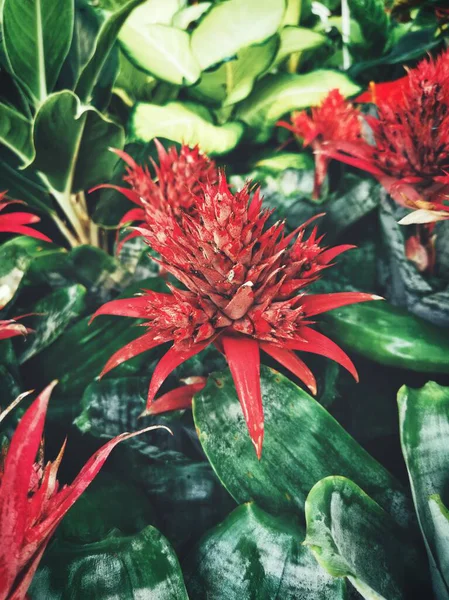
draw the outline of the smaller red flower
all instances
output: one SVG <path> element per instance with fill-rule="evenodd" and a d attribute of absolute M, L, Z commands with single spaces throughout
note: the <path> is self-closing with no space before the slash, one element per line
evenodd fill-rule
<path fill-rule="evenodd" d="M 46 410 L 55 381 L 41 393 L 24 414 L 11 440 L 9 447 L 0 460 L 0 599 L 5 600 L 23 600 L 46 547 L 55 530 L 63 517 L 96 476 L 114 447 L 122 441 L 144 432 L 157 428 L 153 426 L 135 433 L 125 433 L 109 441 L 92 456 L 71 485 L 60 487 L 57 480 L 57 472 L 63 456 L 65 443 L 56 460 L 43 465 L 42 439 Z M 0 422 L 17 402 L 0 415 Z"/>
<path fill-rule="evenodd" d="M 379 83 L 375 83 L 374 81 L 370 82 L 368 90 L 359 95 L 354 101 L 357 103 L 368 103 L 377 104 L 388 100 L 393 102 L 401 100 L 404 88 L 407 84 L 409 77 L 405 76 L 397 80 Z"/>
<path fill-rule="evenodd" d="M 119 223 L 119 228 L 131 223 L 144 222 L 146 210 L 157 210 L 171 214 L 178 218 L 180 211 L 191 212 L 195 210 L 195 196 L 203 183 L 216 183 L 218 175 L 214 162 L 205 155 L 201 153 L 198 146 L 191 149 L 186 145 L 182 145 L 179 154 L 175 146 L 171 146 L 168 150 L 155 138 L 159 164 L 151 159 L 156 178 L 152 177 L 147 166 L 143 167 L 137 164 L 130 155 L 120 150 L 113 151 L 126 162 L 127 168 L 124 180 L 130 187 L 128 188 L 106 184 L 100 185 L 92 189 L 111 188 L 117 190 L 139 207 L 127 211 Z M 133 231 L 118 244 L 117 253 L 126 241 L 140 235 Z"/>
<path fill-rule="evenodd" d="M 0 233 L 16 233 L 49 242 L 52 242 L 47 236 L 29 226 L 30 225 L 40 222 L 40 218 L 38 216 L 25 212 L 13 212 L 0 215 Z M 6 195 L 6 191 L 0 193 L 0 212 L 12 204 L 25 204 L 20 201 L 3 201 Z"/>
<path fill-rule="evenodd" d="M 329 93 L 320 106 L 310 109 L 310 113 L 306 111 L 294 112 L 291 117 L 291 123 L 280 120 L 277 124 L 292 131 L 297 138 L 301 139 L 304 146 L 312 146 L 315 156 L 315 176 L 314 199 L 319 197 L 321 188 L 327 173 L 330 157 L 322 152 L 324 143 L 332 141 L 345 140 L 349 142 L 356 142 L 361 139 L 361 123 L 359 111 L 343 98 L 338 89 L 334 89 Z"/>

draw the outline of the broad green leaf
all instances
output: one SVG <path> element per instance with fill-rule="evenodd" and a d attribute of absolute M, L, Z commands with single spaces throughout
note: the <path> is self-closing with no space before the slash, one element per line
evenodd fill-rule
<path fill-rule="evenodd" d="M 98 33 L 94 49 L 90 58 L 83 70 L 76 85 L 75 91 L 81 101 L 89 101 L 95 85 L 100 75 L 108 57 L 116 41 L 119 31 L 134 8 L 141 4 L 143 0 L 131 0 L 108 17 L 103 23 Z"/>
<path fill-rule="evenodd" d="M 21 170 L 19 164 L 15 164 L 11 161 L 0 160 L 0 180 L 2 184 L 2 189 L 7 189 L 9 197 L 20 199 L 24 201 L 31 207 L 36 209 L 41 212 L 52 213 L 53 211 L 48 191 L 37 179 L 36 174 L 31 172 L 25 172 Z"/>
<path fill-rule="evenodd" d="M 106 471 L 102 470 L 66 515 L 58 528 L 57 538 L 70 543 L 85 544 L 99 542 L 117 530 L 124 535 L 133 535 L 138 533 L 148 525 L 152 524 L 154 519 L 153 510 L 145 494 L 138 488 L 132 484 L 121 480 Z M 122 509 L 126 506 L 126 510 Z"/>
<path fill-rule="evenodd" d="M 162 600 L 188 600 L 179 563 L 171 546 L 158 530 L 149 526 L 136 535 L 123 538 L 118 532 L 95 544 L 71 544 L 57 541 L 49 548 L 33 581 L 30 593 L 33 600 L 60 600 L 68 594 L 87 600 L 110 600 L 117 597 L 121 600 L 153 599 Z"/>
<path fill-rule="evenodd" d="M 448 355 L 449 351 L 449 338 L 446 331 L 415 316 L 403 309 L 393 306 L 386 302 L 372 302 L 365 304 L 359 304 L 328 312 L 322 319 L 323 329 L 335 341 L 350 350 L 382 364 L 420 372 L 449 373 Z"/>
<path fill-rule="evenodd" d="M 138 103 L 131 116 L 130 125 L 131 134 L 133 139 L 147 142 L 157 137 L 164 137 L 180 143 L 185 143 L 191 146 L 198 144 L 204 152 L 213 155 L 218 155 L 230 152 L 239 142 L 243 134 L 243 125 L 238 122 L 229 122 L 221 126 L 215 125 L 205 109 L 199 114 L 197 107 L 188 103 L 171 102 L 162 107 L 148 103 Z"/>
<path fill-rule="evenodd" d="M 29 311 L 36 314 L 27 321 L 27 325 L 35 332 L 18 344 L 18 355 L 19 363 L 22 364 L 43 350 L 60 337 L 73 320 L 85 312 L 85 301 L 86 289 L 81 285 L 76 284 L 53 292 L 41 299 L 30 307 Z"/>
<path fill-rule="evenodd" d="M 243 120 L 250 128 L 254 141 L 262 143 L 269 139 L 273 127 L 279 118 L 292 111 L 319 104 L 331 89 L 338 88 L 344 97 L 354 95 L 362 89 L 349 79 L 348 75 L 329 70 L 317 70 L 310 73 L 303 75 L 281 73 L 268 76 L 256 85 L 253 91 L 239 107 L 236 114 L 237 118 Z"/>
<path fill-rule="evenodd" d="M 413 521 L 409 500 L 400 484 L 355 441 L 319 403 L 285 377 L 263 366 L 261 372 L 261 384 L 265 421 L 265 431 L 262 458 L 258 460 L 250 439 L 231 376 L 229 372 L 215 373 L 211 375 L 205 388 L 194 397 L 193 414 L 200 442 L 217 475 L 238 503 L 252 500 L 270 513 L 285 512 L 302 513 L 307 495 L 315 483 L 326 476 L 338 474 L 353 479 L 402 525 Z"/>
<path fill-rule="evenodd" d="M 211 9 L 202 19 L 192 35 L 192 50 L 198 61 L 202 70 L 206 69 L 236 55 L 241 49 L 254 44 L 259 44 L 275 34 L 281 22 L 285 8 L 285 0 L 264 0 L 261 7 L 260 0 L 228 0 L 215 3 Z"/>
<path fill-rule="evenodd" d="M 15 75 L 38 103 L 43 102 L 47 96 L 53 89 L 63 62 L 69 50 L 72 38 L 74 14 L 73 0 L 4 0 L 2 8 L 2 22 L 3 42 L 8 62 Z"/>
<path fill-rule="evenodd" d="M 260 159 L 255 163 L 255 166 L 273 173 L 283 173 L 286 169 L 309 170 L 313 168 L 313 159 L 309 154 L 305 153 L 281 152 L 277 152 Z"/>
<path fill-rule="evenodd" d="M 303 27 L 285 26 L 280 33 L 280 46 L 276 58 L 275 64 L 278 64 L 293 53 L 300 52 L 319 47 L 327 43 L 327 39 L 326 37 L 307 28 Z"/>
<path fill-rule="evenodd" d="M 241 101 L 249 95 L 257 78 L 267 71 L 274 59 L 279 45 L 279 39 L 277 35 L 270 37 L 264 44 L 250 46 L 239 51 L 236 59 L 225 62 L 217 70 L 203 73 L 200 83 L 191 90 L 193 94 L 212 102 L 229 106 Z"/>
<path fill-rule="evenodd" d="M 36 257 L 48 254 L 63 252 L 63 249 L 57 248 L 52 245 L 33 238 L 20 236 L 12 239 L 6 242 L 0 246 L 0 309 L 12 300 L 19 286 L 31 263 Z"/>
<path fill-rule="evenodd" d="M 186 576 L 186 585 L 191 598 L 214 600 L 266 600 L 277 598 L 288 600 L 344 600 L 346 596 L 346 586 L 344 580 L 331 577 L 317 564 L 310 550 L 301 544 L 304 538 L 304 530 L 297 523 L 293 517 L 273 517 L 252 503 L 248 503 L 239 507 L 222 523 L 208 533 L 201 541 L 188 560 Z"/>
<path fill-rule="evenodd" d="M 118 76 L 115 82 L 114 91 L 125 103 L 132 107 L 137 101 L 151 101 L 154 89 L 157 84 L 157 80 L 153 77 L 142 71 L 134 66 L 123 52 L 119 51 L 119 62 L 120 66 Z"/>
<path fill-rule="evenodd" d="M 185 30 L 193 23 L 199 20 L 202 15 L 212 6 L 212 2 L 198 2 L 198 3 L 188 6 L 177 11 L 172 20 L 172 25 L 180 29 Z"/>
<path fill-rule="evenodd" d="M 52 94 L 42 105 L 36 115 L 34 126 L 34 135 L 35 156 L 30 165 L 44 173 L 50 184 L 56 191 L 72 193 L 86 189 L 98 183 L 106 181 L 111 177 L 117 158 L 108 148 L 122 148 L 124 143 L 124 133 L 121 127 L 106 118 L 95 109 L 83 106 L 73 92 L 63 91 Z"/>
<path fill-rule="evenodd" d="M 310 548 L 320 565 L 335 577 L 346 577 L 366 600 L 404 600 L 410 597 L 407 593 L 413 590 L 420 598 L 419 591 L 420 579 L 425 572 L 421 567 L 418 553 L 411 541 L 384 510 L 359 487 L 347 478 L 333 475 L 320 481 L 311 489 L 306 501 L 307 536 L 304 543 Z"/>
<path fill-rule="evenodd" d="M 383 0 L 348 0 L 348 4 L 351 16 L 354 19 L 358 22 L 366 43 L 370 51 L 370 58 L 381 55 L 388 41 L 389 31 L 389 18 L 385 9 L 385 4 Z"/>
<path fill-rule="evenodd" d="M 449 598 L 449 580 L 447 568 L 449 557 L 447 544 L 448 524 L 444 522 L 449 516 L 441 500 L 434 496 L 439 496 L 446 501 L 449 477 L 449 452 L 447 446 L 449 431 L 449 388 L 440 386 L 432 381 L 420 389 L 409 388 L 405 386 L 400 389 L 398 397 L 400 424 L 401 444 L 409 475 L 416 509 L 429 557 L 435 590 L 438 600 Z"/>
<path fill-rule="evenodd" d="M 159 16 L 159 9 L 153 6 L 154 2 L 148 2 L 135 9 L 122 28 L 119 35 L 119 39 L 122 49 L 128 57 L 137 67 L 158 78 L 176 85 L 192 85 L 198 81 L 201 71 L 199 64 L 191 49 L 190 36 L 187 32 L 170 25 L 163 20 L 164 12 Z M 166 3 L 172 4 L 175 12 L 178 6 L 177 2 Z"/>
<path fill-rule="evenodd" d="M 24 163 L 28 161 L 32 158 L 33 152 L 31 133 L 31 122 L 21 114 L 9 106 L 0 103 L 0 142 L 6 146 L 18 156 Z"/>

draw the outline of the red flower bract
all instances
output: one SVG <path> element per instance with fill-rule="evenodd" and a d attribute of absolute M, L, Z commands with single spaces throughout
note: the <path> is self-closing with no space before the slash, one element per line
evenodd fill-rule
<path fill-rule="evenodd" d="M 326 175 L 330 159 L 322 150 L 323 143 L 338 140 L 346 140 L 350 142 L 357 142 L 361 137 L 361 127 L 360 114 L 351 104 L 347 102 L 336 88 L 329 93 L 320 106 L 310 109 L 310 113 L 306 111 L 294 112 L 291 117 L 291 123 L 279 120 L 278 124 L 290 130 L 299 138 L 303 140 L 303 145 L 312 147 L 315 154 L 315 178 L 314 197 L 318 198 Z"/>
<path fill-rule="evenodd" d="M 418 210 L 417 214 L 409 215 L 403 223 L 426 223 L 449 218 L 449 206 L 447 202 L 449 191 L 449 50 L 435 59 L 422 60 L 416 68 L 409 71 L 405 81 L 401 80 L 399 93 L 377 97 L 378 118 L 366 117 L 374 135 L 374 146 L 364 140 L 349 142 L 343 138 L 327 145 L 327 155 L 368 172 L 375 176 L 399 204 Z"/>
<path fill-rule="evenodd" d="M 42 435 L 48 402 L 55 382 L 42 392 L 25 413 L 16 429 L 6 453 L 0 460 L 0 600 L 23 600 L 46 547 L 56 528 L 66 513 L 92 481 L 101 468 L 110 453 L 118 443 L 133 436 L 157 427 L 151 427 L 136 433 L 125 433 L 109 441 L 92 456 L 71 485 L 60 487 L 57 480 L 57 472 L 64 452 L 64 446 L 55 461 L 44 465 L 41 451 L 37 462 L 36 457 L 42 445 Z M 0 421 L 9 412 L 8 408 L 0 417 Z"/>
<path fill-rule="evenodd" d="M 32 330 L 21 324 L 16 322 L 21 318 L 28 315 L 24 315 L 14 319 L 0 320 L 0 340 L 22 335 L 26 335 L 32 332 Z"/>
<path fill-rule="evenodd" d="M 151 176 L 148 167 L 143 167 L 137 164 L 131 156 L 120 150 L 113 151 L 127 163 L 127 170 L 124 180 L 131 188 L 120 187 L 107 184 L 98 186 L 91 191 L 102 188 L 112 188 L 122 193 L 139 208 L 130 209 L 122 218 L 119 225 L 124 226 L 132 222 L 144 222 L 147 209 L 151 212 L 156 209 L 179 217 L 181 211 L 191 212 L 195 210 L 195 195 L 200 189 L 201 184 L 209 182 L 214 184 L 217 180 L 218 174 L 213 161 L 201 153 L 198 146 L 192 149 L 183 144 L 178 154 L 176 147 L 172 146 L 166 151 L 163 145 L 156 139 L 155 143 L 157 150 L 159 164 L 151 160 L 155 173 L 155 179 Z M 139 234 L 132 232 L 119 243 L 118 252 L 125 242 Z"/>
<path fill-rule="evenodd" d="M 38 223 L 41 219 L 37 216 L 26 212 L 13 212 L 0 215 L 0 233 L 16 233 L 49 242 L 52 242 L 47 236 L 29 226 L 30 225 Z M 7 192 L 0 192 L 0 212 L 12 204 L 24 204 L 20 201 L 3 201 Z"/>
<path fill-rule="evenodd" d="M 290 235 L 285 234 L 283 222 L 266 227 L 270 212 L 262 210 L 262 200 L 257 189 L 251 197 L 249 185 L 235 194 L 230 193 L 225 176 L 221 173 L 217 184 L 205 184 L 195 199 L 195 214 L 181 213 L 180 218 L 158 211 L 146 213 L 146 225 L 139 230 L 147 242 L 160 256 L 156 261 L 183 284 L 186 290 L 170 286 L 171 294 L 148 292 L 135 298 L 112 301 L 100 308 L 93 316 L 108 314 L 143 318 L 149 331 L 113 355 L 103 370 L 103 374 L 137 354 L 166 342 L 173 341 L 173 345 L 157 365 L 150 384 L 147 411 L 166 377 L 179 365 L 213 343 L 224 353 L 229 364 L 252 440 L 260 458 L 263 438 L 263 413 L 259 377 L 260 349 L 267 353 L 297 376 L 315 393 L 316 385 L 313 375 L 293 350 L 316 353 L 336 360 L 356 377 L 356 370 L 347 355 L 330 340 L 313 329 L 311 318 L 325 311 L 356 302 L 375 299 L 372 295 L 352 292 L 321 295 L 304 295 L 304 287 L 320 277 L 323 270 L 330 266 L 334 258 L 353 246 L 322 247 L 315 227 L 308 238 L 305 234 L 306 223 Z"/>

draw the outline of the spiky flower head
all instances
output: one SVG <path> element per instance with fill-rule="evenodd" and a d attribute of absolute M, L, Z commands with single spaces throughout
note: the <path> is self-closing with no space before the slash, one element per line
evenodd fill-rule
<path fill-rule="evenodd" d="M 346 140 L 350 142 L 355 142 L 361 139 L 361 115 L 341 94 L 338 89 L 333 89 L 326 97 L 319 106 L 312 108 L 308 111 L 293 112 L 291 116 L 291 122 L 279 121 L 278 125 L 286 128 L 293 132 L 295 136 L 301 140 L 304 146 L 311 146 L 315 154 L 315 176 L 314 197 L 318 198 L 329 166 L 330 158 L 322 152 L 323 143 L 331 141 Z"/>
<path fill-rule="evenodd" d="M 151 160 L 155 175 L 151 176 L 148 166 L 139 166 L 132 157 L 124 151 L 118 150 L 113 150 L 127 165 L 124 181 L 130 187 L 123 187 L 106 184 L 98 186 L 91 191 L 102 188 L 110 188 L 115 189 L 123 194 L 138 207 L 127 211 L 120 221 L 120 226 L 125 226 L 132 222 L 143 222 L 147 211 L 151 212 L 156 209 L 179 218 L 181 212 L 195 212 L 195 195 L 199 192 L 201 185 L 208 182 L 215 183 L 217 179 L 217 171 L 214 162 L 200 151 L 199 147 L 190 148 L 186 145 L 182 145 L 179 151 L 172 145 L 167 151 L 159 141 L 155 139 L 158 161 Z M 120 247 L 130 238 L 135 237 L 135 233 L 131 233 L 127 238 L 121 241 Z"/>
<path fill-rule="evenodd" d="M 0 215 L 0 233 L 14 233 L 31 237 L 49 242 L 52 241 L 45 235 L 29 226 L 40 222 L 40 218 L 37 216 L 27 212 L 19 211 L 21 212 L 11 212 Z M 21 201 L 16 200 L 12 201 L 6 201 L 5 198 L 7 192 L 5 191 L 0 193 L 0 212 L 13 204 L 25 204 Z"/>
<path fill-rule="evenodd" d="M 60 487 L 56 476 L 63 456 L 64 445 L 55 461 L 44 464 L 42 436 L 47 408 L 51 393 L 56 382 L 52 382 L 36 399 L 27 410 L 19 423 L 8 447 L 2 450 L 0 461 L 0 598 L 7 600 L 24 600 L 29 586 L 47 545 L 56 528 L 66 513 L 93 480 L 103 465 L 113 448 L 120 442 L 133 436 L 158 427 L 151 427 L 136 433 L 125 433 L 109 441 L 92 456 L 71 485 Z M 22 395 L 0 415 L 0 422 L 10 411 L 27 393 Z"/>
<path fill-rule="evenodd" d="M 422 60 L 416 68 L 409 71 L 406 80 L 401 80 L 399 92 L 392 95 L 382 95 L 376 99 L 378 117 L 366 117 L 374 137 L 374 145 L 363 139 L 356 143 L 341 140 L 327 145 L 328 155 L 371 173 L 378 179 L 397 202 L 417 211 L 400 222 L 404 224 L 432 222 L 449 218 L 449 206 L 447 202 L 449 191 L 449 50 L 434 59 Z"/>
<path fill-rule="evenodd" d="M 150 384 L 147 407 L 149 408 L 166 377 L 179 365 L 213 343 L 224 353 L 228 361 L 251 436 L 260 457 L 263 435 L 263 414 L 259 375 L 261 350 L 270 355 L 296 375 L 315 393 L 316 383 L 312 373 L 294 351 L 301 350 L 329 357 L 343 365 L 356 377 L 354 366 L 344 352 L 330 340 L 312 328 L 314 316 L 328 310 L 356 302 L 375 299 L 372 295 L 352 292 L 322 295 L 305 295 L 307 285 L 319 278 L 335 257 L 353 246 L 324 247 L 315 227 L 307 238 L 305 224 L 287 236 L 282 223 L 266 226 L 271 213 L 262 209 L 262 199 L 257 188 L 252 194 L 250 184 L 234 194 L 230 191 L 224 174 L 220 173 L 218 183 L 204 185 L 195 199 L 196 211 L 192 214 L 182 213 L 180 219 L 161 211 L 147 212 L 145 226 L 139 229 L 145 240 L 159 256 L 156 261 L 182 284 L 185 290 L 169 285 L 170 294 L 148 292 L 136 298 L 112 301 L 100 308 L 94 316 L 109 314 L 144 318 L 148 329 L 146 333 L 117 352 L 104 367 L 103 374 L 137 354 L 171 340 L 174 344 L 157 365 Z"/>

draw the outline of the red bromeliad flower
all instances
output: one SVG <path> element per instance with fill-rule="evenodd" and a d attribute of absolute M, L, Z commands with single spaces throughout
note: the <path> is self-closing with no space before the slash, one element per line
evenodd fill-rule
<path fill-rule="evenodd" d="M 63 455 L 64 445 L 55 461 L 44 466 L 42 455 L 42 436 L 47 406 L 55 382 L 43 391 L 24 414 L 12 438 L 6 453 L 0 461 L 0 600 L 20 600 L 24 598 L 45 549 L 56 528 L 66 513 L 96 476 L 110 453 L 118 443 L 145 431 L 157 428 L 153 426 L 137 433 L 125 433 L 111 440 L 93 455 L 70 486 L 58 487 L 57 472 Z M 0 417 L 0 422 L 11 409 L 8 408 Z"/>
<path fill-rule="evenodd" d="M 350 292 L 346 293 L 306 295 L 304 291 L 308 284 L 316 281 L 337 256 L 353 246 L 344 245 L 331 248 L 320 246 L 322 240 L 315 227 L 310 236 L 305 238 L 305 224 L 289 235 L 285 235 L 284 224 L 279 222 L 266 229 L 270 212 L 262 210 L 262 200 L 257 189 L 251 197 L 248 183 L 239 193 L 231 194 L 224 174 L 220 172 L 218 184 L 204 184 L 201 194 L 195 197 L 196 209 L 194 214 L 181 213 L 180 218 L 156 211 L 146 213 L 146 226 L 139 230 L 147 242 L 161 257 L 155 261 L 178 280 L 186 289 L 170 286 L 171 293 L 147 292 L 135 298 L 115 300 L 104 305 L 93 315 L 117 315 L 145 319 L 146 333 L 114 354 L 103 369 L 102 375 L 127 360 L 149 349 L 170 341 L 174 344 L 159 362 L 153 374 L 149 389 L 147 411 L 151 413 L 152 402 L 167 376 L 179 365 L 214 343 L 226 356 L 252 440 L 260 458 L 262 447 L 264 421 L 260 384 L 260 351 L 267 353 L 299 378 L 315 393 L 316 385 L 313 374 L 294 351 L 299 350 L 329 357 L 345 367 L 357 378 L 357 373 L 348 356 L 330 340 L 312 327 L 316 315 L 345 305 L 377 298 L 369 294 Z"/>
<path fill-rule="evenodd" d="M 1 340 L 21 335 L 26 335 L 34 330 L 28 328 L 21 324 L 16 321 L 29 315 L 24 315 L 14 319 L 4 320 L 0 320 L 0 340 Z"/>
<path fill-rule="evenodd" d="M 197 146 L 191 150 L 187 145 L 183 145 L 178 153 L 175 146 L 170 147 L 167 152 L 163 146 L 156 138 L 155 143 L 158 155 L 159 165 L 151 160 L 157 178 L 152 178 L 148 168 L 138 165 L 131 156 L 120 150 L 113 151 L 127 163 L 127 171 L 123 181 L 129 184 L 130 188 L 105 184 L 98 186 L 91 191 L 102 188 L 112 188 L 123 194 L 139 208 L 130 209 L 122 218 L 118 227 L 122 227 L 133 222 L 144 222 L 146 209 L 151 211 L 155 209 L 179 216 L 181 211 L 191 212 L 195 210 L 195 194 L 199 192 L 201 185 L 208 182 L 215 183 L 218 175 L 214 162 L 202 153 Z M 118 252 L 126 241 L 141 234 L 133 232 L 118 244 Z"/>
<path fill-rule="evenodd" d="M 286 128 L 293 132 L 295 136 L 303 140 L 303 145 L 312 147 L 315 154 L 315 175 L 314 198 L 318 198 L 325 178 L 330 160 L 329 156 L 322 153 L 323 143 L 333 141 L 346 140 L 350 142 L 356 142 L 361 139 L 361 127 L 360 114 L 351 104 L 347 102 L 337 89 L 333 89 L 319 106 L 311 109 L 310 114 L 306 111 L 294 112 L 291 117 L 291 123 L 279 120 L 278 125 Z"/>
<path fill-rule="evenodd" d="M 370 82 L 368 90 L 359 95 L 354 101 L 358 103 L 370 103 L 377 104 L 386 101 L 395 102 L 401 100 L 403 92 L 404 86 L 406 86 L 409 78 L 405 76 L 397 80 L 379 83 L 375 83 L 374 81 Z"/>
<path fill-rule="evenodd" d="M 327 145 L 327 152 L 329 156 L 366 171 L 375 176 L 398 203 L 416 211 L 402 220 L 401 224 L 428 223 L 449 218 L 449 205 L 447 201 L 449 194 L 449 50 L 435 59 L 422 60 L 415 69 L 410 70 L 405 81 L 400 84 L 400 92 L 390 96 L 377 97 L 378 118 L 366 117 L 374 136 L 374 146 L 362 139 L 357 142 L 348 142 L 343 138 Z"/>
<path fill-rule="evenodd" d="M 16 233 L 49 242 L 52 242 L 47 236 L 29 226 L 39 222 L 40 218 L 38 216 L 25 212 L 14 212 L 0 215 L 0 233 Z M 3 201 L 7 192 L 0 192 L 0 212 L 12 204 L 24 204 L 20 201 Z"/>

